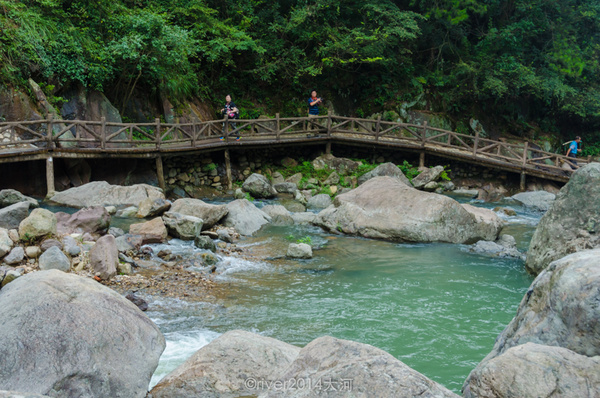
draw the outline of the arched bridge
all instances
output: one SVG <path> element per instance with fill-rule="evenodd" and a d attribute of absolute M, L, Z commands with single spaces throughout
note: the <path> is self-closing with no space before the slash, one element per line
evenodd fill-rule
<path fill-rule="evenodd" d="M 562 155 L 531 148 L 528 143 L 514 144 L 473 135 L 468 135 L 424 125 L 336 116 L 282 118 L 278 115 L 272 119 L 233 120 L 227 119 L 203 122 L 177 123 L 164 123 L 157 119 L 152 123 L 114 123 L 105 121 L 61 120 L 53 119 L 0 123 L 0 163 L 45 159 L 47 163 L 47 180 L 49 193 L 54 191 L 53 158 L 94 158 L 127 157 L 156 158 L 159 183 L 164 189 L 164 178 L 162 174 L 162 156 L 220 150 L 225 150 L 226 169 L 230 172 L 229 149 L 248 147 L 325 144 L 329 153 L 332 143 L 362 146 L 394 148 L 420 153 L 421 166 L 426 154 L 478 164 L 487 167 L 521 174 L 521 185 L 524 186 L 526 175 L 562 182 L 567 182 L 576 167 L 572 159 Z M 235 138 L 239 134 L 242 138 L 238 142 Z M 579 159 L 579 166 L 587 162 Z M 230 135 L 223 134 L 225 129 Z"/>

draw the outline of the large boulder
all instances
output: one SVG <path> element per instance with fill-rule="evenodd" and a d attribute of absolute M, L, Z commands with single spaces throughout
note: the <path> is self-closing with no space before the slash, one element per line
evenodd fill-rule
<path fill-rule="evenodd" d="M 8 230 L 3 228 L 0 228 L 0 258 L 4 257 L 4 256 L 10 252 L 14 245 L 14 241 L 10 238 Z"/>
<path fill-rule="evenodd" d="M 307 203 L 307 207 L 309 208 L 320 209 L 324 209 L 328 207 L 333 203 L 331 198 L 329 195 L 325 194 L 318 194 L 308 199 Z"/>
<path fill-rule="evenodd" d="M 157 216 L 161 215 L 168 210 L 171 206 L 171 202 L 162 198 L 147 198 L 140 202 L 138 208 L 137 217 L 144 218 Z"/>
<path fill-rule="evenodd" d="M 511 198 L 522 204 L 523 206 L 535 209 L 543 212 L 548 211 L 556 199 L 556 195 L 552 193 L 544 191 L 535 191 L 533 192 L 523 192 L 513 195 Z"/>
<path fill-rule="evenodd" d="M 182 214 L 174 212 L 166 212 L 162 217 L 164 223 L 172 236 L 185 240 L 194 240 L 201 232 L 203 224 L 203 220 L 197 217 Z"/>
<path fill-rule="evenodd" d="M 577 354 L 565 348 L 526 343 L 509 349 L 503 354 L 492 359 L 483 366 L 476 369 L 469 377 L 469 381 L 464 388 L 464 398 L 488 397 L 507 398 L 567 397 L 597 397 L 600 390 L 600 356 L 590 357 Z"/>
<path fill-rule="evenodd" d="M 108 280 L 117 274 L 117 268 L 119 264 L 119 252 L 116 243 L 115 237 L 111 235 L 105 235 L 98 239 L 95 245 L 90 250 L 89 254 L 90 262 L 90 266 L 95 275 L 104 280 Z"/>
<path fill-rule="evenodd" d="M 277 192 L 273 187 L 267 178 L 261 174 L 253 173 L 244 182 L 242 186 L 243 190 L 250 193 L 251 196 L 257 198 L 270 198 L 275 196 Z"/>
<path fill-rule="evenodd" d="M 199 218 L 203 220 L 203 229 L 205 230 L 210 228 L 213 226 L 227 214 L 228 210 L 225 205 L 216 205 L 208 204 L 198 199 L 183 198 L 181 199 L 177 199 L 171 206 L 170 211 Z"/>
<path fill-rule="evenodd" d="M 0 208 L 7 207 L 19 203 L 28 203 L 30 208 L 38 208 L 39 204 L 37 200 L 33 198 L 24 195 L 18 191 L 11 189 L 4 189 L 0 191 Z"/>
<path fill-rule="evenodd" d="M 559 192 L 554 203 L 541 219 L 532 238 L 526 260 L 526 268 L 530 273 L 537 274 L 553 261 L 563 257 L 568 254 L 582 250 L 600 247 L 600 201 L 596 199 L 600 196 L 600 163 L 592 163 L 577 170 L 572 176 L 570 180 Z"/>
<path fill-rule="evenodd" d="M 130 227 L 129 233 L 133 235 L 142 235 L 142 244 L 154 243 L 158 243 L 165 242 L 168 236 L 168 232 L 166 227 L 161 217 L 157 217 L 149 221 L 141 223 L 131 224 Z"/>
<path fill-rule="evenodd" d="M 271 217 L 271 223 L 274 225 L 286 226 L 287 225 L 293 225 L 294 221 L 292 217 L 292 213 L 285 208 L 284 206 L 280 205 L 268 205 L 260 209 Z"/>
<path fill-rule="evenodd" d="M 150 392 L 151 398 L 180 398 L 197 397 L 210 398 L 251 396 L 257 393 L 252 384 L 248 384 L 248 379 L 263 380 L 272 380 L 274 374 L 280 373 L 284 369 L 296 358 L 300 350 L 299 348 L 271 338 L 244 331 L 235 330 L 226 333 L 202 348 L 198 351 L 184 363 L 160 381 Z"/>
<path fill-rule="evenodd" d="M 550 264 L 534 281 L 521 302 L 516 315 L 510 323 L 498 337 L 492 350 L 475 369 L 465 383 L 465 387 L 470 384 L 471 380 L 495 358 L 503 354 L 510 348 L 531 342 L 542 345 L 562 347 L 584 356 L 591 357 L 600 356 L 600 306 L 597 301 L 600 296 L 600 248 L 572 254 Z"/>
<path fill-rule="evenodd" d="M 371 171 L 363 175 L 358 178 L 358 184 L 361 185 L 365 182 L 375 177 L 383 176 L 387 176 L 399 179 L 402 182 L 407 186 L 412 187 L 411 183 L 408 179 L 403 173 L 395 164 L 390 162 L 379 165 Z"/>
<path fill-rule="evenodd" d="M 345 158 L 338 158 L 331 154 L 325 154 L 316 158 L 311 162 L 315 170 L 331 169 L 336 171 L 340 175 L 344 175 L 349 174 L 357 170 L 362 163 L 360 162 Z"/>
<path fill-rule="evenodd" d="M 80 208 L 94 206 L 128 206 L 137 205 L 147 198 L 156 199 L 160 198 L 165 199 L 163 192 L 159 188 L 145 184 L 138 184 L 130 186 L 125 186 L 111 185 L 105 181 L 95 181 L 57 193 L 49 199 L 53 202 L 67 206 Z"/>
<path fill-rule="evenodd" d="M 32 211 L 30 215 L 21 222 L 18 229 L 20 240 L 29 240 L 34 239 L 48 235 L 56 235 L 57 231 L 57 220 L 55 215 L 50 211 L 45 209 L 37 208 Z"/>
<path fill-rule="evenodd" d="M 107 233 L 109 226 L 110 228 L 111 217 L 105 207 L 101 206 L 93 206 L 84 208 L 72 214 L 61 212 L 57 212 L 55 215 L 57 219 L 57 232 L 62 235 L 75 233 L 79 234 L 92 233 L 90 234 L 102 235 Z"/>
<path fill-rule="evenodd" d="M 238 199 L 227 204 L 228 213 L 224 221 L 224 226 L 233 227 L 236 231 L 242 235 L 251 235 L 260 229 L 263 225 L 267 224 L 271 221 L 271 217 L 246 199 Z"/>
<path fill-rule="evenodd" d="M 71 267 L 70 261 L 67 256 L 63 253 L 59 247 L 52 246 L 42 254 L 39 258 L 39 266 L 40 270 L 59 270 L 64 272 L 68 272 Z"/>
<path fill-rule="evenodd" d="M 50 396 L 37 394 L 28 393 L 13 391 L 0 391 L 0 398 L 51 398 Z"/>
<path fill-rule="evenodd" d="M 145 397 L 149 383 L 165 345 L 165 341 L 157 326 L 132 303 L 114 291 L 90 279 L 53 270 L 30 273 L 15 280 L 0 290 L 0 356 L 2 364 L 0 368 L 0 390 L 16 390 L 53 396 L 118 397 Z"/>
<path fill-rule="evenodd" d="M 308 259 L 313 257 L 312 247 L 308 244 L 304 243 L 291 243 L 288 247 L 286 255 L 287 257 L 294 258 Z"/>
<path fill-rule="evenodd" d="M 444 170 L 444 166 L 437 166 L 423 170 L 420 174 L 413 178 L 412 185 L 416 188 L 421 188 L 425 187 L 428 183 L 437 181 L 440 176 Z"/>
<path fill-rule="evenodd" d="M 395 241 L 418 242 L 430 242 L 473 243 L 479 240 L 490 240 L 495 241 L 500 231 L 502 224 L 497 215 L 490 210 L 482 209 L 473 210 L 470 206 L 463 206 L 451 198 L 441 195 L 419 191 L 407 186 L 396 178 L 388 177 L 375 177 L 353 190 L 337 196 L 333 205 L 319 213 L 313 223 L 333 232 L 340 232 L 348 234 Z"/>
<path fill-rule="evenodd" d="M 13 229 L 18 229 L 21 222 L 28 216 L 30 204 L 27 202 L 19 202 L 0 209 L 0 228 Z"/>
<path fill-rule="evenodd" d="M 382 350 L 366 344 L 326 336 L 314 340 L 304 347 L 293 362 L 282 372 L 278 372 L 280 382 L 292 380 L 306 382 L 305 388 L 271 389 L 258 396 L 262 398 L 272 398 L 279 397 L 292 398 L 325 396 L 332 397 L 367 397 L 388 398 L 409 397 L 432 398 L 458 398 L 458 396 L 439 384 L 429 379 Z M 265 390 L 261 390 L 255 391 L 255 395 Z"/>

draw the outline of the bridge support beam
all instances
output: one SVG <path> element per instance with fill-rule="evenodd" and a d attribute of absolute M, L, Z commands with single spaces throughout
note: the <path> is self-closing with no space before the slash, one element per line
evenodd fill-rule
<path fill-rule="evenodd" d="M 54 173 L 54 167 L 53 158 L 49 156 L 46 160 L 46 171 L 47 189 L 47 193 L 46 198 L 50 198 L 51 197 L 55 194 Z"/>
<path fill-rule="evenodd" d="M 327 155 L 331 154 L 331 142 L 327 142 L 326 147 L 326 154 L 329 154 Z"/>
<path fill-rule="evenodd" d="M 420 151 L 419 164 L 419 169 L 423 169 L 425 166 L 425 153 L 423 150 L 421 153 Z"/>
<path fill-rule="evenodd" d="M 163 193 L 166 193 L 166 185 L 164 176 L 164 172 L 162 158 L 159 154 L 156 158 L 156 168 L 159 187 L 159 188 L 163 190 Z"/>
<path fill-rule="evenodd" d="M 224 154 L 226 171 L 227 181 L 227 186 L 228 190 L 232 190 L 232 174 L 231 167 L 230 154 L 229 149 L 225 149 Z"/>
<path fill-rule="evenodd" d="M 520 189 L 522 192 L 526 190 L 526 175 L 524 171 L 522 171 L 520 175 Z"/>

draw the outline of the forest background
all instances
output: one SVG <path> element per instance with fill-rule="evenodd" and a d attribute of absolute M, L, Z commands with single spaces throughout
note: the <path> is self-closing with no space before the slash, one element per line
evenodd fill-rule
<path fill-rule="evenodd" d="M 140 94 L 160 102 L 164 97 L 176 105 L 197 97 L 219 109 L 227 92 L 233 94 L 245 119 L 278 112 L 283 116 L 305 115 L 307 94 L 314 88 L 329 102 L 338 114 L 364 117 L 409 106 L 450 117 L 459 133 L 469 131 L 469 121 L 474 117 L 497 135 L 507 134 L 534 140 L 538 134 L 551 134 L 559 142 L 580 134 L 586 143 L 584 154 L 600 154 L 600 3 L 596 0 L 533 0 L 529 1 L 469 0 L 217 0 L 0 0 L 0 88 L 30 89 L 27 80 L 32 77 L 43 88 L 51 102 L 60 107 L 64 90 L 75 85 L 103 92 L 127 120 L 127 102 Z"/>

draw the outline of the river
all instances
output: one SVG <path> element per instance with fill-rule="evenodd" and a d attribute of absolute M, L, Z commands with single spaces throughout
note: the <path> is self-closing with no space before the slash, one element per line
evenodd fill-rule
<path fill-rule="evenodd" d="M 490 352 L 496 337 L 512 319 L 519 303 L 532 281 L 521 260 L 496 258 L 471 253 L 465 245 L 443 244 L 402 244 L 329 234 L 316 227 L 266 227 L 254 237 L 243 239 L 237 244 L 257 256 L 256 260 L 222 256 L 218 266 L 218 298 L 208 302 L 192 303 L 177 300 L 146 297 L 150 303 L 148 314 L 166 336 L 167 346 L 152 380 L 152 386 L 204 345 L 229 330 L 242 329 L 301 346 L 324 334 L 370 344 L 386 351 L 421 373 L 458 393 L 469 372 Z M 503 232 L 515 236 L 520 250 L 526 250 L 540 215 L 510 203 L 517 212 L 517 217 L 505 217 L 507 224 Z M 315 253 L 312 260 L 291 261 L 281 258 L 292 235 L 294 240 L 309 236 Z M 192 250 L 188 243 L 174 241 L 175 245 Z M 269 254 L 276 259 L 259 260 Z M 476 204 L 480 206 L 492 207 L 498 204 Z"/>

